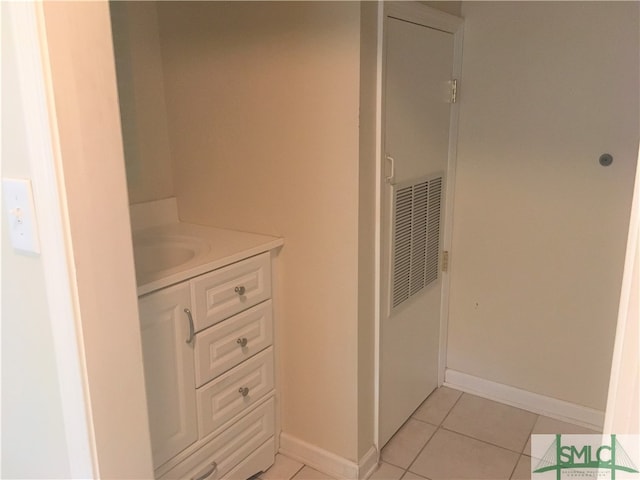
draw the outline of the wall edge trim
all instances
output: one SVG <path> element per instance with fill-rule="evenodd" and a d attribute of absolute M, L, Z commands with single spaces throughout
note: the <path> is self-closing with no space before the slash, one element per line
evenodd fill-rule
<path fill-rule="evenodd" d="M 358 479 L 362 480 L 367 479 L 374 473 L 377 468 L 379 464 L 379 458 L 378 451 L 375 445 L 372 445 L 362 458 L 358 461 Z"/>
<path fill-rule="evenodd" d="M 604 423 L 604 412 L 580 405 L 551 397 L 520 389 L 512 386 L 495 382 L 451 369 L 447 369 L 445 373 L 445 386 L 532 412 L 592 429 L 602 431 Z"/>
<path fill-rule="evenodd" d="M 289 457 L 330 476 L 345 480 L 366 479 L 371 475 L 377 466 L 377 451 L 373 445 L 358 463 L 304 441 L 288 433 L 282 432 L 280 435 L 280 444 L 279 453 Z"/>

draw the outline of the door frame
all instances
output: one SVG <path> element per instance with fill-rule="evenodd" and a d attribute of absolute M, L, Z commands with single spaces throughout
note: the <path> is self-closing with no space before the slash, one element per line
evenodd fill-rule
<path fill-rule="evenodd" d="M 454 190 L 456 169 L 457 144 L 460 102 L 460 82 L 462 70 L 463 19 L 417 2 L 411 2 L 381 2 L 378 6 L 378 39 L 376 93 L 376 233 L 375 243 L 376 263 L 375 335 L 374 382 L 374 441 L 376 449 L 380 452 L 380 411 L 381 333 L 382 301 L 386 284 L 381 278 L 383 254 L 382 247 L 383 203 L 384 175 L 384 141 L 385 135 L 383 118 L 385 113 L 384 84 L 386 38 L 385 21 L 388 16 L 453 34 L 454 50 L 452 78 L 458 81 L 457 103 L 452 104 L 449 129 L 449 140 L 445 192 L 445 206 L 443 220 L 443 250 L 451 252 Z M 443 385 L 446 362 L 447 332 L 449 291 L 450 280 L 448 272 L 442 272 L 442 281 L 438 366 L 438 386 Z"/>
<path fill-rule="evenodd" d="M 603 434 L 619 433 L 637 434 L 640 430 L 640 417 L 635 407 L 640 399 L 640 342 L 638 332 L 638 311 L 640 284 L 640 170 L 640 151 L 639 149 L 629 227 L 616 330 L 604 423 Z"/>

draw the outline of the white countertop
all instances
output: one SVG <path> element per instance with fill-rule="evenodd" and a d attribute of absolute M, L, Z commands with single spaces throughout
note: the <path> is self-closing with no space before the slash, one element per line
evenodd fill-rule
<path fill-rule="evenodd" d="M 241 260 L 282 246 L 284 242 L 282 238 L 252 233 L 243 232 L 179 222 L 154 226 L 133 232 L 134 250 L 137 240 L 170 237 L 196 238 L 200 244 L 205 246 L 202 251 L 189 260 L 177 266 L 157 272 L 136 272 L 137 288 L 137 294 L 140 296 L 170 285 L 178 283 L 221 267 Z"/>

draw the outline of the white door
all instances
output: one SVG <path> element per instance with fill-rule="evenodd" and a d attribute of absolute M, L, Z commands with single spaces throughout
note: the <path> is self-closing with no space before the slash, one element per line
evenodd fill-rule
<path fill-rule="evenodd" d="M 194 340 L 188 314 L 184 311 L 191 308 L 191 298 L 189 284 L 184 283 L 152 293 L 141 298 L 139 304 L 143 358 L 154 469 L 158 467 L 196 441 L 198 437 L 196 410 L 195 377 L 194 372 Z"/>
<path fill-rule="evenodd" d="M 427 396 L 437 387 L 441 296 L 440 262 L 444 213 L 444 188 L 448 161 L 453 55 L 453 34 L 388 16 L 385 20 L 383 143 L 385 155 L 385 176 L 390 178 L 383 186 L 381 288 L 379 424 L 379 445 L 383 446 Z"/>

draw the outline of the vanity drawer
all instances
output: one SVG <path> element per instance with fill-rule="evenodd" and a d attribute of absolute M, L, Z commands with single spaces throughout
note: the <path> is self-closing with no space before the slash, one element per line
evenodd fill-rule
<path fill-rule="evenodd" d="M 229 420 L 235 415 L 242 412 L 255 403 L 274 388 L 273 348 L 269 347 L 216 379 L 197 389 L 198 429 L 200 438 L 204 438 Z"/>
<path fill-rule="evenodd" d="M 274 434 L 274 400 L 270 399 L 242 418 L 162 476 L 159 480 L 188 479 L 193 480 L 204 477 L 208 480 L 216 480 L 222 478 L 233 469 L 237 471 L 241 468 L 240 464 L 246 459 L 250 459 L 256 450 L 265 451 L 264 445 Z M 271 455 L 273 459 L 274 452 L 271 447 Z M 211 470 L 209 477 L 204 475 Z"/>
<path fill-rule="evenodd" d="M 196 278 L 192 282 L 193 287 L 194 323 L 197 332 L 267 299 L 271 296 L 270 256 L 268 252 L 259 255 L 214 271 Z"/>
<path fill-rule="evenodd" d="M 275 459 L 275 440 L 273 436 L 266 442 L 251 454 L 231 471 L 224 476 L 223 480 L 240 480 L 252 478 L 254 476 L 258 473 L 267 471 L 274 463 Z"/>
<path fill-rule="evenodd" d="M 272 314 L 272 302 L 269 300 L 240 313 L 197 334 L 195 345 L 195 360 L 196 386 L 199 387 L 271 345 L 273 341 Z"/>

